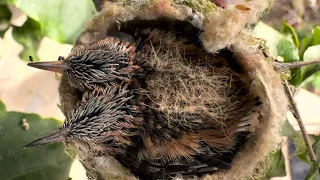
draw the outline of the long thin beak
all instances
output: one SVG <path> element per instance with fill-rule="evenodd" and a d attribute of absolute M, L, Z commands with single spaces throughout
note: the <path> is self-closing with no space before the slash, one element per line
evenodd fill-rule
<path fill-rule="evenodd" d="M 38 139 L 33 141 L 30 143 L 24 146 L 24 148 L 29 148 L 38 146 L 42 146 L 42 145 L 55 143 L 64 141 L 67 134 L 67 130 L 60 130 L 58 131 L 53 133 L 49 135 Z"/>
<path fill-rule="evenodd" d="M 26 65 L 36 68 L 45 70 L 59 73 L 62 73 L 66 66 L 66 64 L 62 61 L 51 61 L 47 62 L 31 62 Z"/>

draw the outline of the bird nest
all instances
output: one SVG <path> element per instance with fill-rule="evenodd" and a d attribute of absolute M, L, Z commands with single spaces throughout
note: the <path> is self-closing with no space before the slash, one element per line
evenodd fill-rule
<path fill-rule="evenodd" d="M 156 20 L 164 17 L 169 19 L 187 21 L 196 27 L 202 30 L 201 34 L 192 34 L 200 37 L 204 51 L 196 49 L 195 53 L 199 60 L 195 61 L 185 57 L 189 50 L 176 48 L 167 49 L 173 37 L 168 36 L 163 41 L 169 43 L 155 48 L 151 44 L 149 53 L 144 54 L 149 66 L 157 70 L 154 74 L 150 74 L 144 79 L 145 83 L 136 86 L 141 94 L 150 101 L 149 105 L 163 114 L 170 123 L 178 117 L 181 124 L 194 116 L 205 116 L 215 120 L 216 127 L 221 127 L 221 132 L 227 134 L 222 138 L 215 141 L 217 148 L 221 151 L 225 150 L 223 144 L 234 143 L 235 139 L 228 139 L 230 133 L 234 132 L 237 127 L 233 127 L 230 119 L 242 113 L 246 113 L 250 115 L 249 119 L 251 123 L 247 129 L 251 132 L 244 144 L 241 144 L 232 160 L 230 170 L 223 170 L 201 177 L 205 179 L 248 179 L 262 177 L 268 167 L 265 163 L 269 152 L 279 145 L 280 140 L 279 127 L 285 118 L 285 114 L 287 110 L 287 102 L 281 82 L 280 75 L 274 71 L 271 60 L 265 47 L 261 41 L 250 36 L 250 30 L 246 25 L 256 22 L 258 18 L 271 4 L 267 1 L 252 1 L 241 7 L 230 7 L 223 9 L 205 0 L 194 1 L 174 0 L 129 1 L 108 1 L 101 3 L 101 11 L 89 22 L 85 31 L 78 37 L 75 47 L 80 48 L 88 44 L 103 40 L 108 33 L 115 28 L 113 24 L 118 23 L 121 29 L 120 23 L 129 22 L 134 19 L 147 20 Z M 112 156 L 94 154 L 86 144 L 74 141 L 66 143 L 67 147 L 74 150 L 86 169 L 89 177 L 96 179 L 136 179 L 132 173 Z M 59 86 L 61 105 L 61 109 L 67 118 L 71 117 L 79 101 L 82 97 L 82 92 L 72 87 L 64 75 Z M 261 105 L 256 111 L 246 107 L 248 101 L 255 103 L 257 96 Z M 201 54 L 207 55 L 201 59 Z M 222 148 L 218 148 L 220 143 Z"/>

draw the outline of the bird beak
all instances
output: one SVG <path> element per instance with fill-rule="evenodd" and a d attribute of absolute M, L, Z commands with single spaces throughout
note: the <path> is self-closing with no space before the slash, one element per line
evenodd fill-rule
<path fill-rule="evenodd" d="M 62 73 L 65 68 L 66 68 L 66 64 L 61 61 L 52 61 L 48 62 L 31 62 L 26 65 L 36 68 L 45 70 L 54 72 L 58 73 Z"/>
<path fill-rule="evenodd" d="M 38 138 L 40 139 L 35 140 L 28 144 L 23 147 L 25 148 L 29 148 L 33 147 L 40 146 L 47 144 L 55 143 L 64 141 L 67 134 L 67 131 L 65 130 L 60 130 L 56 132 L 44 137 Z"/>

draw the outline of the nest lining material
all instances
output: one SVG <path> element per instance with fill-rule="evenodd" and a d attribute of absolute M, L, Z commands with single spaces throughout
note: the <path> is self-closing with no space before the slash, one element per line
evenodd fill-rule
<path fill-rule="evenodd" d="M 131 5 L 124 6 L 117 3 L 106 2 L 105 7 L 99 14 L 88 23 L 88 27 L 77 39 L 76 47 L 103 39 L 111 23 L 115 21 L 127 21 L 137 17 L 144 19 L 155 19 L 162 16 L 183 20 L 189 20 L 198 26 L 203 26 L 204 32 L 201 37 L 205 48 L 208 52 L 214 53 L 227 46 L 235 58 L 230 61 L 236 61 L 247 73 L 248 87 L 252 93 L 260 97 L 263 105 L 259 115 L 259 123 L 255 128 L 255 132 L 234 159 L 232 163 L 232 169 L 227 171 L 221 171 L 212 175 L 208 175 L 203 179 L 244 179 L 257 177 L 263 172 L 255 170 L 264 167 L 264 162 L 269 152 L 279 144 L 279 125 L 284 119 L 287 108 L 287 102 L 282 87 L 280 77 L 274 70 L 270 62 L 266 61 L 265 53 L 259 48 L 260 44 L 250 37 L 244 28 L 247 23 L 251 23 L 257 20 L 257 16 L 270 4 L 266 1 L 253 1 L 246 5 L 251 9 L 247 12 L 242 12 L 233 7 L 209 11 L 203 14 L 204 19 L 198 17 L 198 12 L 187 10 L 191 7 L 186 7 L 181 4 L 177 5 L 168 0 L 153 0 L 141 5 L 136 9 Z M 217 103 L 211 107 L 215 109 L 233 98 L 220 92 L 236 91 L 232 85 L 233 79 L 228 75 L 229 69 L 214 73 L 201 69 L 189 69 L 188 60 L 184 61 L 185 65 L 181 64 L 182 55 L 174 51 L 160 54 L 154 49 L 154 54 L 150 54 L 152 64 L 164 73 L 157 79 L 150 77 L 149 83 L 154 89 L 153 95 L 154 101 L 158 103 L 158 108 L 168 114 L 195 111 L 204 111 L 202 104 L 207 104 L 210 100 Z M 111 156 L 97 156 L 90 151 L 86 144 L 67 144 L 67 146 L 75 151 L 87 170 L 89 175 L 94 179 L 136 179 L 132 174 Z M 82 94 L 70 86 L 63 76 L 59 88 L 61 100 L 61 111 L 69 118 Z M 170 79 L 170 75 L 165 72 L 168 66 L 178 74 L 178 78 L 174 80 Z M 231 116 L 230 107 L 225 107 L 222 111 L 226 114 Z M 188 82 L 184 81 L 186 74 L 192 80 Z M 183 88 L 186 84 L 193 87 L 192 91 L 188 88 Z M 199 93 L 203 98 L 199 102 Z M 170 61 L 163 61 L 163 59 L 170 59 Z M 166 96 L 162 96 L 165 91 Z"/>
<path fill-rule="evenodd" d="M 152 89 L 147 89 L 146 93 L 150 99 L 154 102 L 160 111 L 169 115 L 171 114 L 186 113 L 196 113 L 197 111 L 201 111 L 200 115 L 206 112 L 218 112 L 208 114 L 214 119 L 221 119 L 221 122 L 240 112 L 235 111 L 238 102 L 235 95 L 239 89 L 235 86 L 233 76 L 238 76 L 228 68 L 215 68 L 215 64 L 211 64 L 214 60 L 211 59 L 199 62 L 199 63 L 185 59 L 182 56 L 178 51 L 172 50 L 161 54 L 160 49 L 153 51 L 153 54 L 147 55 L 148 57 L 149 64 L 158 71 L 154 74 L 150 75 L 146 80 L 147 84 Z M 199 66 L 200 63 L 206 66 Z"/>

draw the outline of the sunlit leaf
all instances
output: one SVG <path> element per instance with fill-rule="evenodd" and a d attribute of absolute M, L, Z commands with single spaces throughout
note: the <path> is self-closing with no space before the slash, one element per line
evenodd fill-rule
<path fill-rule="evenodd" d="M 293 27 L 289 24 L 287 23 L 283 23 L 282 26 L 281 33 L 285 35 L 289 38 L 291 38 L 294 43 L 298 49 L 299 45 L 299 40 L 296 32 Z"/>
<path fill-rule="evenodd" d="M 276 30 L 269 26 L 261 22 L 259 22 L 256 26 L 253 32 L 253 36 L 264 39 L 266 40 L 266 44 L 269 49 L 271 55 L 275 58 L 280 55 L 284 60 L 284 62 L 294 62 L 299 61 L 298 49 L 296 47 L 294 43 L 285 36 Z M 291 70 L 291 75 L 292 77 L 290 81 L 291 84 L 296 85 L 300 83 L 302 78 L 300 68 L 296 68 Z"/>
<path fill-rule="evenodd" d="M 19 54 L 20 58 L 24 60 L 28 60 L 29 58 L 27 57 L 32 56 L 33 56 L 34 61 L 39 61 L 39 59 L 36 53 L 39 47 L 40 43 L 40 42 L 43 37 L 41 33 L 39 23 L 34 20 L 30 18 L 28 18 L 28 20 L 24 23 L 22 27 L 13 26 L 13 29 L 12 34 L 15 40 L 24 46 L 24 47 L 23 51 Z"/>
<path fill-rule="evenodd" d="M 53 180 L 67 180 L 72 160 L 69 156 L 64 153 L 64 146 L 60 143 L 29 149 L 23 148 L 24 145 L 52 131 L 60 126 L 61 122 L 52 118 L 44 119 L 35 114 L 29 114 L 18 112 L 7 112 L 4 105 L 0 100 L 0 140 L 1 144 L 0 153 L 0 167 L 1 171 L 0 176 L 1 180 L 11 179 L 20 180 L 36 180 L 40 179 Z"/>
<path fill-rule="evenodd" d="M 305 52 L 303 57 L 304 61 L 312 60 L 316 59 L 320 59 L 320 45 L 316 45 L 314 46 L 310 46 Z M 302 80 L 304 80 L 308 78 L 318 71 L 320 70 L 320 65 L 311 65 L 303 67 L 302 68 L 302 73 L 303 75 Z"/>
<path fill-rule="evenodd" d="M 319 59 L 320 57 L 320 44 L 318 45 L 310 46 L 305 52 L 303 58 L 303 59 L 307 61 L 308 60 Z"/>
<path fill-rule="evenodd" d="M 319 45 L 320 43 L 320 26 L 319 26 L 315 28 L 311 34 L 310 32 L 310 35 L 304 38 L 301 42 L 300 51 L 299 49 L 299 54 L 300 58 L 303 58 L 305 51 L 311 46 Z"/>
<path fill-rule="evenodd" d="M 44 36 L 47 36 L 61 43 L 68 43 L 72 44 L 75 42 L 76 38 L 81 31 L 86 27 L 86 22 L 95 12 L 95 8 L 93 2 L 90 0 L 10 0 L 14 5 L 24 12 L 30 17 L 39 22 L 41 30 Z"/>

